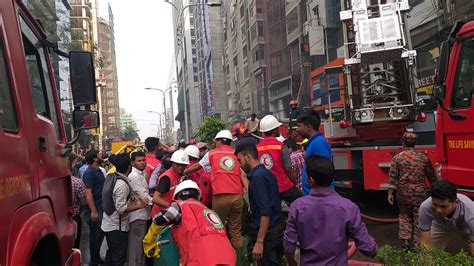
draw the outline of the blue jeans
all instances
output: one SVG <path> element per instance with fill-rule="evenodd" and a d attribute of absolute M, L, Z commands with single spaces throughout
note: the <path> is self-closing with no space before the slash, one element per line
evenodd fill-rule
<path fill-rule="evenodd" d="M 101 264 L 103 264 L 103 262 L 100 257 L 100 248 L 104 238 L 104 233 L 101 228 L 102 217 L 102 213 L 99 213 L 99 219 L 96 221 L 92 221 L 90 217 L 90 213 L 86 213 L 85 217 L 88 225 L 89 225 L 90 235 L 90 257 L 91 255 L 90 261 L 90 265 L 93 266 Z"/>

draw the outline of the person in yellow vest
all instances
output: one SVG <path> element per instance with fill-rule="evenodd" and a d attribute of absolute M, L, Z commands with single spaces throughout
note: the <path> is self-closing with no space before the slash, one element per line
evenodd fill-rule
<path fill-rule="evenodd" d="M 241 220 L 244 201 L 243 196 L 243 182 L 248 185 L 248 181 L 242 178 L 241 173 L 240 165 L 234 153 L 234 149 L 230 145 L 233 139 L 232 133 L 228 130 L 222 130 L 215 136 L 214 141 L 216 148 L 208 152 L 204 156 L 198 163 L 185 170 L 185 174 L 191 173 L 203 168 L 211 167 L 211 184 L 213 197 L 212 204 L 212 208 L 219 216 L 222 221 L 228 223 L 229 227 L 229 236 L 237 254 L 237 265 L 242 265 L 243 255 L 243 238 L 241 234 Z"/>

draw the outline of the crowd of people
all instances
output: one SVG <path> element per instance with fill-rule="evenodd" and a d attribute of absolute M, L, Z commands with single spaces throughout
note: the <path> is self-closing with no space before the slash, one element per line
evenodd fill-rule
<path fill-rule="evenodd" d="M 90 265 L 148 265 L 153 263 L 145 255 L 142 243 L 150 225 L 170 226 L 174 241 L 178 247 L 181 265 L 248 265 L 253 262 L 257 265 L 280 265 L 285 255 L 289 265 L 297 265 L 295 253 L 299 248 L 299 265 L 347 265 L 348 240 L 352 239 L 360 252 L 369 257 L 376 256 L 377 243 L 369 234 L 356 204 L 338 194 L 334 189 L 335 168 L 332 159 L 331 145 L 319 131 L 321 120 L 316 110 L 298 111 L 298 117 L 292 120 L 292 129 L 306 140 L 298 142 L 292 138 L 285 139 L 280 136 L 281 122 L 271 114 L 259 119 L 254 114 L 243 124 L 234 125 L 231 130 L 223 130 L 217 133 L 212 143 L 192 143 L 180 145 L 174 150 L 164 149 L 158 138 L 150 137 L 145 140 L 146 151 L 137 149 L 129 153 L 111 155 L 104 161 L 100 152 L 93 149 L 86 152 L 84 164 L 78 163 L 76 156 L 70 155 L 70 161 L 74 199 L 74 219 L 81 225 L 81 211 L 84 206 L 83 218 L 90 230 Z M 470 252 L 474 252 L 474 205 L 470 199 L 457 193 L 456 187 L 447 181 L 437 181 L 432 165 L 426 155 L 415 150 L 416 134 L 407 131 L 402 138 L 404 150 L 394 157 L 390 170 L 389 204 L 395 204 L 395 194 L 400 210 L 400 238 L 408 249 L 421 245 L 443 248 L 456 236 L 464 241 Z M 100 249 L 105 236 L 108 248 L 104 262 L 101 258 Z M 289 207 L 287 213 L 282 210 L 282 202 Z M 78 237 L 75 247 L 81 242 Z"/>

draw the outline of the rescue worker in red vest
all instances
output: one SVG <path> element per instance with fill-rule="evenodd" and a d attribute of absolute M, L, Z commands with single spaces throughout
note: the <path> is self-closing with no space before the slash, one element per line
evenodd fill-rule
<path fill-rule="evenodd" d="M 288 206 L 295 200 L 303 195 L 301 191 L 296 186 L 296 175 L 292 167 L 290 153 L 287 147 L 276 138 L 280 136 L 279 128 L 282 124 L 272 115 L 268 115 L 260 120 L 260 130 L 263 134 L 264 139 L 257 145 L 258 154 L 260 162 L 261 163 L 276 176 L 277 180 L 280 197 Z"/>
<path fill-rule="evenodd" d="M 170 168 L 158 177 L 158 184 L 154 193 L 153 198 L 153 202 L 154 204 L 151 213 L 152 217 L 160 210 L 168 208 L 173 198 L 173 194 L 177 185 L 178 185 L 181 180 L 184 171 L 187 165 L 189 165 L 189 158 L 183 150 L 176 150 L 172 155 L 170 160 L 172 164 L 171 168 Z"/>
<path fill-rule="evenodd" d="M 210 178 L 210 174 L 206 173 L 203 168 L 199 170 L 188 175 L 188 179 L 194 181 L 198 186 L 201 192 L 201 201 L 206 207 L 212 208 L 212 194 Z M 200 151 L 198 147 L 194 145 L 189 145 L 185 148 L 185 152 L 189 157 L 190 163 L 186 169 L 193 166 L 193 165 L 198 163 L 200 159 Z"/>
<path fill-rule="evenodd" d="M 243 257 L 243 238 L 241 234 L 241 227 L 242 211 L 244 202 L 243 195 L 243 184 L 248 188 L 248 180 L 243 176 L 237 159 L 234 154 L 234 150 L 230 145 L 233 138 L 230 130 L 223 130 L 218 132 L 214 140 L 216 148 L 206 153 L 199 163 L 185 170 L 185 174 L 191 173 L 203 168 L 211 167 L 211 184 L 213 196 L 212 205 L 213 210 L 218 214 L 222 221 L 228 223 L 230 239 L 237 253 L 237 265 L 242 265 Z"/>
<path fill-rule="evenodd" d="M 174 192 L 174 199 L 169 208 L 160 212 L 154 217 L 154 221 L 158 226 L 173 225 L 171 228 L 173 238 L 179 250 L 181 265 L 189 266 L 228 265 L 236 265 L 236 254 L 226 234 L 225 226 L 216 213 L 208 208 L 199 201 L 201 195 L 201 191 L 196 183 L 190 180 L 185 180 L 177 186 Z"/>
<path fill-rule="evenodd" d="M 146 157 L 146 162 L 147 164 L 145 170 L 147 174 L 146 179 L 147 183 L 152 176 L 152 175 L 155 169 L 160 162 L 161 161 L 157 159 L 156 155 L 160 148 L 159 138 L 153 137 L 149 137 L 145 139 L 145 146 L 147 150 Z"/>

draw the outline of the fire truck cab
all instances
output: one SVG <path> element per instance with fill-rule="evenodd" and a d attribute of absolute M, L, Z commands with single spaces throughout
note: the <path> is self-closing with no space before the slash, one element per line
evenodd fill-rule
<path fill-rule="evenodd" d="M 54 44 L 48 42 L 41 24 L 34 19 L 20 0 L 1 0 L 0 5 L 0 145 L 1 149 L 0 156 L 0 265 L 80 265 L 80 251 L 72 249 L 76 232 L 76 224 L 71 217 L 73 213 L 71 184 L 68 157 L 72 149 L 72 145 L 82 130 L 95 128 L 98 124 L 98 113 L 88 110 L 96 99 L 94 70 L 91 53 L 73 52 L 61 55 L 69 57 L 72 93 L 75 110 L 72 114 L 75 137 L 71 141 L 67 140 L 54 73 L 49 53 L 58 50 Z"/>
<path fill-rule="evenodd" d="M 436 158 L 437 170 L 440 177 L 456 184 L 461 192 L 474 196 L 474 170 L 472 157 L 474 153 L 474 107 L 472 101 L 474 90 L 474 21 L 468 22 L 458 22 L 453 28 L 447 41 L 443 42 L 441 47 L 436 81 L 437 85 L 436 92 L 436 97 L 439 104 L 437 114 L 436 137 Z"/>

